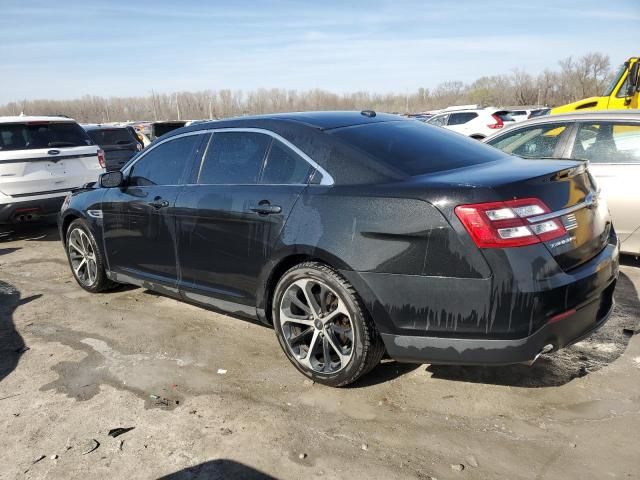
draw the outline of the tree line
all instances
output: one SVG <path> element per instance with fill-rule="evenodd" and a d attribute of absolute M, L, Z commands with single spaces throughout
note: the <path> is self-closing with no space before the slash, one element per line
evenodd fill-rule
<path fill-rule="evenodd" d="M 382 94 L 363 91 L 341 94 L 319 89 L 301 91 L 281 88 L 259 89 L 247 92 L 227 89 L 191 92 L 157 93 L 153 91 L 147 96 L 131 97 L 104 97 L 87 95 L 76 99 L 64 100 L 41 99 L 16 101 L 0 106 L 0 115 L 51 115 L 62 114 L 73 118 L 80 122 L 105 122 L 137 120 L 199 119 L 291 111 L 320 110 L 353 110 L 372 109 L 378 111 L 405 113 L 421 112 L 454 105 L 477 104 L 488 106 L 539 105 L 553 106 L 571 102 L 585 97 L 602 95 L 613 76 L 609 56 L 594 51 L 579 58 L 569 57 L 558 62 L 558 69 L 548 69 L 535 76 L 517 68 L 507 74 L 481 77 L 471 83 L 459 81 L 447 81 L 432 89 L 420 88 L 415 92 Z"/>

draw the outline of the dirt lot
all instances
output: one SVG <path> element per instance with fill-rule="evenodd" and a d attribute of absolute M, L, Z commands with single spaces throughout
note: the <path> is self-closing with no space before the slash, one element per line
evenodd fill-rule
<path fill-rule="evenodd" d="M 55 229 L 35 228 L 0 235 L 0 478 L 308 478 L 465 478 L 546 479 L 569 478 L 640 478 L 640 335 L 626 335 L 622 329 L 638 327 L 640 268 L 632 264 L 623 265 L 616 296 L 617 310 L 607 325 L 593 337 L 559 353 L 544 357 L 532 368 L 521 366 L 498 368 L 470 368 L 399 364 L 388 360 L 352 388 L 331 389 L 306 381 L 287 361 L 270 329 L 135 288 L 124 288 L 105 295 L 91 295 L 80 289 L 72 278 Z M 110 428 L 136 427 L 116 438 L 108 436 Z"/>

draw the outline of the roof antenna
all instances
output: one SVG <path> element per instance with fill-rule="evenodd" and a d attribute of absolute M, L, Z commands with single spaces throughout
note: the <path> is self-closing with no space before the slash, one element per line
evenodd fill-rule
<path fill-rule="evenodd" d="M 372 110 L 364 110 L 360 112 L 361 114 L 362 115 L 367 117 L 372 118 L 376 116 L 376 112 Z"/>

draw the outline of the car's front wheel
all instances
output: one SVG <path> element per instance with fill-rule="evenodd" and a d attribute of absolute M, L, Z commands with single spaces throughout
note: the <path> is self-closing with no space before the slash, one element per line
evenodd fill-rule
<path fill-rule="evenodd" d="M 306 262 L 292 268 L 285 273 L 277 284 L 274 294 L 272 316 L 277 337 L 286 355 L 296 368 L 308 377 L 319 383 L 331 386 L 343 386 L 353 382 L 376 366 L 384 353 L 384 346 L 373 322 L 367 315 L 357 294 L 351 285 L 334 270 L 326 265 L 315 262 Z"/>
<path fill-rule="evenodd" d="M 116 285 L 108 279 L 106 275 L 104 260 L 93 235 L 87 225 L 85 220 L 81 219 L 76 219 L 70 224 L 66 234 L 66 250 L 70 266 L 75 279 L 82 288 L 93 293 L 101 292 L 114 287 Z"/>

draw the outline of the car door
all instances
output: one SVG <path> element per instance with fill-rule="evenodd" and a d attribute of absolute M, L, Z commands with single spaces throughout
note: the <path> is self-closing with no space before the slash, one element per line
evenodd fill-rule
<path fill-rule="evenodd" d="M 203 134 L 189 134 L 169 139 L 151 148 L 131 165 L 125 169 L 125 187 L 108 189 L 103 198 L 102 208 L 103 222 L 103 238 L 109 270 L 117 275 L 128 276 L 168 286 L 175 286 L 179 270 L 177 265 L 175 215 L 175 201 L 184 184 L 184 180 L 191 170 L 193 159 L 199 155 Z"/>
<path fill-rule="evenodd" d="M 506 152 L 526 158 L 562 158 L 565 147 L 571 130 L 571 122 L 549 122 L 509 129 L 507 132 L 488 139 L 486 143 Z"/>
<path fill-rule="evenodd" d="M 589 161 L 591 172 L 601 190 L 603 198 L 607 201 L 615 227 L 622 244 L 622 252 L 636 254 L 640 253 L 640 196 L 638 192 L 638 180 L 640 176 L 640 123 L 601 121 L 586 121 L 578 123 L 574 142 L 569 153 L 570 157 Z"/>
<path fill-rule="evenodd" d="M 313 168 L 292 145 L 263 131 L 236 130 L 215 131 L 212 136 L 194 185 L 190 185 L 182 191 L 177 200 L 179 240 L 179 256 L 182 273 L 180 287 L 187 299 L 211 304 L 226 310 L 255 314 L 255 301 L 258 277 L 277 245 L 285 222 L 295 203 L 307 185 Z"/>

